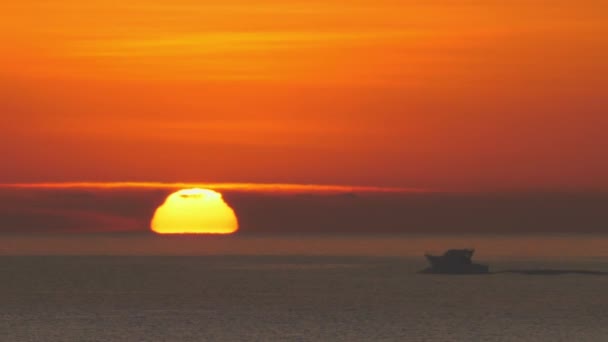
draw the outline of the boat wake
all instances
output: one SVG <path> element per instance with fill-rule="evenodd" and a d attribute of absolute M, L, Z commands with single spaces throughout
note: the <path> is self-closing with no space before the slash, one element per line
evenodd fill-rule
<path fill-rule="evenodd" d="M 494 274 L 507 273 L 511 273 L 527 275 L 559 275 L 574 274 L 583 275 L 604 276 L 608 276 L 608 272 L 589 270 L 565 269 L 512 269 L 508 270 L 493 272 Z"/>

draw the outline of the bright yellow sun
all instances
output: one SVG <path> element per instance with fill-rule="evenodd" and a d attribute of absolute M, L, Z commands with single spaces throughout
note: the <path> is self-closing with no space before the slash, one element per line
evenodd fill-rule
<path fill-rule="evenodd" d="M 224 200 L 221 194 L 212 190 L 195 188 L 193 189 L 184 189 L 169 195 L 163 204 L 157 208 L 151 223 L 151 230 L 160 234 L 230 234 L 238 231 L 238 223 L 237 218 L 233 210 Z"/>

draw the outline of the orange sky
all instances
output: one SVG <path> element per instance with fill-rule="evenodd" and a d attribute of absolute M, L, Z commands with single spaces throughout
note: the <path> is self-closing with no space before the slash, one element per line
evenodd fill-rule
<path fill-rule="evenodd" d="M 303 1 L 250 1 L 140 0 L 130 1 L 23 0 L 3 2 L 0 20 L 0 154 L 3 158 L 0 182 L 102 181 L 247 182 L 343 184 L 459 190 L 548 188 L 555 189 L 608 189 L 608 161 L 605 150 L 608 145 L 608 5 L 605 1 L 525 0 L 518 1 L 406 0 Z"/>

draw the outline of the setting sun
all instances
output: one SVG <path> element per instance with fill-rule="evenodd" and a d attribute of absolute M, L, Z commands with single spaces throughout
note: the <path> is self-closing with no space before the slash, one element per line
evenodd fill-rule
<path fill-rule="evenodd" d="M 212 190 L 195 188 L 181 190 L 169 195 L 163 204 L 157 208 L 151 223 L 151 229 L 158 234 L 230 234 L 238 231 L 238 223 L 237 218 L 233 210 L 224 200 L 221 194 Z"/>

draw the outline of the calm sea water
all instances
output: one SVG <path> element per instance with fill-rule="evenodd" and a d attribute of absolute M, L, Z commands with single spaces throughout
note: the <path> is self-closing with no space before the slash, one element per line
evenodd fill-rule
<path fill-rule="evenodd" d="M 0 341 L 608 341 L 608 276 L 579 274 L 533 275 L 511 273 L 471 276 L 445 276 L 416 274 L 426 264 L 418 252 L 449 247 L 478 247 L 477 259 L 490 263 L 493 271 L 537 269 L 608 271 L 608 239 L 602 236 L 436 237 L 261 237 L 214 239 L 103 236 L 71 237 L 60 236 L 32 237 L 0 236 L 2 247 L 0 261 Z"/>

